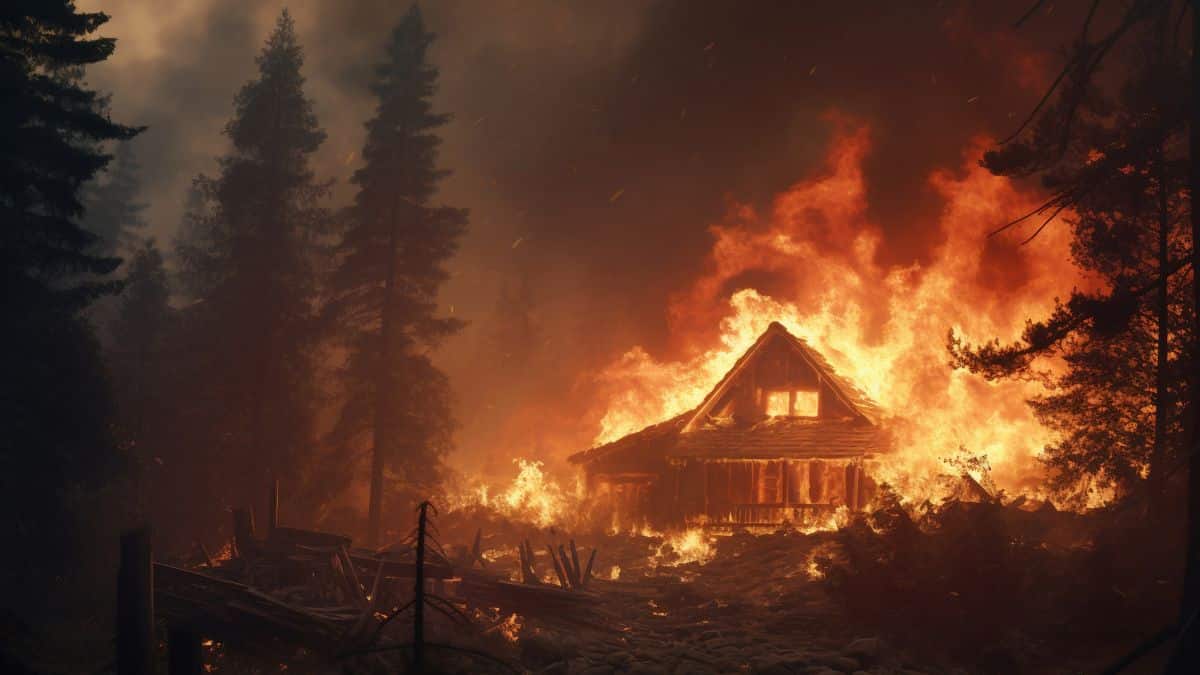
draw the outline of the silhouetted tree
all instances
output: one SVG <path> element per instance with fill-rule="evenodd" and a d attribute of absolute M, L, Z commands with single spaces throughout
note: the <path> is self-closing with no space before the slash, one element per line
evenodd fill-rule
<path fill-rule="evenodd" d="M 369 441 L 372 454 L 368 532 L 370 542 L 378 542 L 386 466 L 390 465 L 402 484 L 423 487 L 437 480 L 442 458 L 449 447 L 452 425 L 450 393 L 447 379 L 432 363 L 426 352 L 463 325 L 456 319 L 437 317 L 437 292 L 448 276 L 443 265 L 455 251 L 468 219 L 465 210 L 429 205 L 438 183 L 447 173 L 436 168 L 438 137 L 431 132 L 446 123 L 450 116 L 432 113 L 430 100 L 435 90 L 437 71 L 427 62 L 426 52 L 434 36 L 426 31 L 419 11 L 414 5 L 392 33 L 385 62 L 376 67 L 370 90 L 378 101 L 374 118 L 367 123 L 367 137 L 362 153 L 365 164 L 352 178 L 359 189 L 338 248 L 340 263 L 332 275 L 327 312 L 349 352 L 342 374 L 347 394 L 332 439 L 342 445 Z"/>
<path fill-rule="evenodd" d="M 1070 209 L 1075 263 L 1103 280 L 1105 288 L 1097 293 L 1076 292 L 1045 321 L 1029 323 L 1021 343 L 1003 346 L 995 341 L 973 349 L 950 337 L 956 364 L 995 378 L 1029 373 L 1035 357 L 1050 353 L 1062 354 L 1070 367 L 1055 393 L 1032 402 L 1041 420 L 1064 433 L 1064 440 L 1049 448 L 1049 458 L 1062 487 L 1090 474 L 1122 488 L 1133 488 L 1146 472 L 1146 490 L 1160 508 L 1166 472 L 1177 462 L 1183 432 L 1181 406 L 1189 394 L 1180 381 L 1193 348 L 1189 275 L 1183 272 L 1191 248 L 1190 233 L 1183 220 L 1190 206 L 1186 188 L 1189 168 L 1185 140 L 1188 132 L 1187 71 L 1184 51 L 1169 30 L 1170 6 L 1162 5 L 1155 21 L 1142 22 L 1133 30 L 1137 40 L 1127 49 L 1132 74 L 1112 97 L 1091 82 L 1072 84 L 1059 102 L 1047 109 L 1027 137 L 987 154 L 983 163 L 995 173 L 1017 177 L 1037 173 L 1054 195 L 1041 211 L 1052 214 L 1040 224 L 1045 227 L 1060 210 Z"/>
<path fill-rule="evenodd" d="M 235 116 L 224 129 L 233 149 L 220 160 L 220 174 L 214 178 L 200 176 L 195 182 L 177 248 L 183 293 L 190 301 L 180 327 L 188 400 L 182 414 L 194 445 L 182 462 L 207 462 L 187 483 L 228 506 L 252 504 L 260 500 L 271 478 L 289 479 L 303 463 L 312 441 L 315 396 L 314 373 L 316 286 L 312 268 L 316 235 L 326 226 L 327 214 L 318 204 L 329 186 L 315 181 L 308 160 L 325 138 L 303 89 L 302 54 L 291 17 L 285 9 L 257 60 L 259 76 L 242 87 L 235 99 Z"/>
<path fill-rule="evenodd" d="M 114 255 L 123 248 L 136 246 L 146 224 L 141 216 L 146 206 L 138 200 L 140 189 L 140 168 L 129 141 L 116 144 L 113 161 L 97 179 L 84 186 L 85 227 L 100 239 L 94 249 L 107 255 Z"/>
<path fill-rule="evenodd" d="M 75 78 L 62 75 L 107 58 L 115 48 L 113 39 L 87 37 L 108 19 L 101 13 L 80 13 L 66 0 L 17 0 L 0 5 L 0 269 L 0 309 L 4 322 L 3 366 L 0 370 L 0 405 L 6 421 L 0 440 L 0 508 L 9 524 L 8 549 L 27 553 L 11 556 L 0 583 L 3 604 L 35 598 L 43 607 L 46 590 L 36 582 L 63 570 L 58 563 L 68 561 L 80 502 L 116 459 L 110 391 L 96 340 L 78 312 L 96 298 L 119 289 L 119 282 L 107 279 L 120 260 L 92 252 L 96 238 L 80 226 L 80 190 L 111 158 L 96 149 L 103 141 L 132 138 L 140 130 L 115 123 L 99 112 L 100 97 Z"/>
<path fill-rule="evenodd" d="M 1191 121 L 1200 94 L 1194 78 L 1200 23 L 1194 4 L 1177 0 L 1140 0 L 1122 5 L 1111 28 L 1098 37 L 1090 31 L 1100 3 L 1092 3 L 1059 77 L 1007 146 L 988 154 L 984 164 L 995 172 L 1015 176 L 1040 174 L 1053 196 L 1036 211 L 1015 222 L 1046 214 L 1031 239 L 1066 209 L 1081 211 L 1081 222 L 1104 210 L 1103 201 L 1111 195 L 1133 211 L 1111 209 L 1096 232 L 1111 231 L 1129 239 L 1130 250 L 1144 252 L 1147 238 L 1157 244 L 1142 273 L 1108 275 L 1110 289 L 1096 294 L 1075 293 L 1046 320 L 1029 324 L 1020 342 L 1002 347 L 997 341 L 972 349 L 950 339 L 955 363 L 992 376 L 1006 376 L 1027 371 L 1031 359 L 1101 335 L 1134 334 L 1140 313 L 1154 316 L 1154 446 L 1149 462 L 1151 496 L 1160 500 L 1167 475 L 1172 407 L 1182 405 L 1188 446 L 1176 449 L 1188 463 L 1188 549 L 1180 625 L 1186 631 L 1168 672 L 1194 672 L 1200 661 L 1196 615 L 1200 607 L 1200 453 L 1196 453 L 1200 422 L 1200 352 L 1195 341 L 1200 338 L 1200 287 L 1195 278 L 1200 265 L 1200 220 L 1191 205 L 1197 179 L 1189 160 L 1200 147 L 1200 136 Z M 1130 35 L 1138 37 L 1140 55 L 1126 72 L 1122 94 L 1113 107 L 1104 107 L 1096 77 L 1107 56 L 1125 46 Z M 1171 391 L 1172 359 L 1189 374 L 1186 394 Z M 1172 298 L 1179 291 L 1178 307 L 1191 306 L 1190 316 L 1172 317 Z M 1172 338 L 1172 324 L 1188 328 L 1191 336 Z M 1192 12 L 1191 45 L 1185 43 L 1187 12 Z M 1018 25 L 1044 4 L 1039 0 Z M 1147 191 L 1131 200 L 1131 188 Z"/>
<path fill-rule="evenodd" d="M 136 249 L 126 266 L 125 287 L 120 297 L 112 327 L 112 344 L 108 351 L 117 396 L 121 433 L 132 448 L 132 457 L 137 464 L 134 468 L 137 505 L 143 513 L 146 509 L 147 472 L 156 457 L 161 461 L 170 443 L 173 392 L 169 387 L 171 365 L 165 350 L 175 315 L 169 303 L 170 291 L 163 257 L 153 240 L 149 239 Z"/>

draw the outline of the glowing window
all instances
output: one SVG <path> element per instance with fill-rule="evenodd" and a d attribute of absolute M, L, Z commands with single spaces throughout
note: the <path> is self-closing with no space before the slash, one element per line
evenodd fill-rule
<path fill-rule="evenodd" d="M 799 391 L 795 392 L 794 407 L 792 411 L 792 415 L 802 417 L 817 417 L 819 411 L 818 392 L 814 391 Z"/>
<path fill-rule="evenodd" d="M 790 392 L 784 391 L 773 391 L 768 393 L 767 400 L 767 415 L 772 416 L 790 416 Z"/>
<path fill-rule="evenodd" d="M 819 408 L 818 393 L 814 391 L 769 391 L 766 397 L 766 415 L 776 417 L 788 416 L 799 417 L 817 417 Z"/>

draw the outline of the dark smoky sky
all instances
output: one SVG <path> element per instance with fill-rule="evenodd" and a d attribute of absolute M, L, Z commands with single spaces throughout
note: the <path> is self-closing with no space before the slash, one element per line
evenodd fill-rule
<path fill-rule="evenodd" d="M 668 299 L 699 272 L 712 242 L 707 230 L 734 202 L 760 204 L 819 167 L 831 130 L 823 115 L 833 108 L 871 124 L 873 148 L 866 165 L 870 217 L 883 231 L 880 263 L 906 265 L 923 260 L 938 242 L 939 196 L 926 184 L 932 169 L 960 167 L 963 149 L 977 134 L 1005 135 L 1025 115 L 1060 62 L 1061 49 L 1087 6 L 1083 0 L 1051 2 L 1019 32 L 1011 27 L 1031 1 L 942 0 L 840 2 L 631 0 L 617 2 L 549 0 L 448 0 L 421 3 L 428 25 L 439 36 L 431 54 L 442 76 L 436 107 L 455 116 L 444 132 L 443 164 L 454 171 L 440 199 L 472 210 L 472 224 L 443 297 L 447 310 L 473 322 L 439 357 L 454 379 L 462 403 L 463 445 L 481 449 L 517 409 L 558 400 L 560 413 L 580 403 L 580 375 L 636 344 L 669 357 L 672 346 L 664 311 Z M 114 118 L 151 127 L 134 146 L 144 169 L 144 196 L 155 233 L 167 241 L 176 228 L 186 187 L 195 173 L 214 170 L 235 91 L 255 73 L 254 57 L 284 4 L 251 0 L 80 0 L 80 8 L 104 10 L 114 18 L 100 33 L 119 38 L 116 55 L 90 72 L 90 83 L 113 94 Z M 364 86 L 388 32 L 409 6 L 406 2 L 325 0 L 290 3 L 305 48 L 308 89 L 328 138 L 314 164 L 319 175 L 337 181 L 333 203 L 345 202 L 371 104 Z M 535 366 L 506 364 L 505 323 L 511 314 L 495 310 L 502 292 L 524 282 L 531 291 Z"/>

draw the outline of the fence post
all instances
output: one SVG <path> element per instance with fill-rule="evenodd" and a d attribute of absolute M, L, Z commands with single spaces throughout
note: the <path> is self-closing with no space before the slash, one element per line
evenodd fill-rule
<path fill-rule="evenodd" d="M 120 540 L 120 562 L 117 587 L 117 675 L 153 675 L 155 642 L 154 627 L 153 578 L 152 556 L 149 526 L 142 527 L 122 533 Z"/>

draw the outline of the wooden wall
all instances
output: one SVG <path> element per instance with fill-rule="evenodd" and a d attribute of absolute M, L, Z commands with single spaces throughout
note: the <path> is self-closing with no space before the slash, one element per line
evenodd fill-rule
<path fill-rule="evenodd" d="M 664 482 L 674 494 L 672 513 L 683 521 L 732 522 L 781 522 L 792 518 L 798 511 L 825 510 L 846 506 L 854 510 L 861 509 L 869 498 L 860 460 L 850 459 L 757 460 L 706 460 L 688 459 L 672 464 L 669 479 Z"/>

